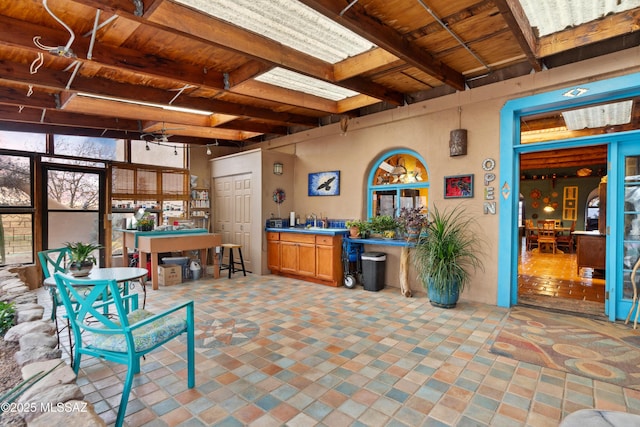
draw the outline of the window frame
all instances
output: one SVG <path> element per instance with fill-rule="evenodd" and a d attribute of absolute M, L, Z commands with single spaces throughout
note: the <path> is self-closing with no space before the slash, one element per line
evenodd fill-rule
<path fill-rule="evenodd" d="M 428 208 L 429 199 L 428 195 L 430 188 L 429 173 L 428 166 L 423 157 L 415 151 L 408 149 L 396 149 L 384 153 L 376 160 L 369 172 L 367 182 L 367 219 L 378 215 L 374 211 L 374 194 L 378 191 L 395 191 L 395 195 L 394 216 L 397 216 L 400 211 L 401 205 L 401 191 L 411 189 L 426 189 L 427 193 L 426 208 Z M 373 183 L 377 171 L 382 163 L 388 158 L 397 155 L 407 155 L 415 157 L 425 168 L 426 180 L 414 183 L 403 183 L 376 185 Z"/>

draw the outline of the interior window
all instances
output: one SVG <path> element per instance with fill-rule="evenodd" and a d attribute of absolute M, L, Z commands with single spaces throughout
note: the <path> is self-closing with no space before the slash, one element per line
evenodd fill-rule
<path fill-rule="evenodd" d="M 368 213 L 370 217 L 382 215 L 396 216 L 402 207 L 427 207 L 429 183 L 428 172 L 425 163 L 417 153 L 407 150 L 397 150 L 386 154 L 376 162 L 370 174 L 368 197 Z"/>

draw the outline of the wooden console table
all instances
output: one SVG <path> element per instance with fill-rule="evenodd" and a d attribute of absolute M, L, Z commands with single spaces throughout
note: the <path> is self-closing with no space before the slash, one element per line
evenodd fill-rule
<path fill-rule="evenodd" d="M 125 261 L 128 263 L 127 251 L 129 247 L 137 248 L 139 252 L 139 260 L 146 260 L 146 254 L 151 254 L 152 289 L 158 290 L 158 253 L 167 252 L 173 252 L 193 250 L 200 250 L 200 257 L 202 269 L 202 277 L 206 276 L 206 269 L 207 249 L 217 247 L 222 244 L 222 238 L 220 234 L 197 231 L 190 231 L 185 233 L 171 232 L 147 232 L 137 233 L 129 231 L 125 231 L 123 241 L 123 253 L 125 257 Z M 219 278 L 219 261 L 217 256 L 213 257 L 214 262 L 213 269 L 215 278 Z"/>

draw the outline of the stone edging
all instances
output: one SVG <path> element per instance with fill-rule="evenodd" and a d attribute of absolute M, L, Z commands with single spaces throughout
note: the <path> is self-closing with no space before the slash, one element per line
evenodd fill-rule
<path fill-rule="evenodd" d="M 22 379 L 26 379 L 40 372 L 45 372 L 55 367 L 53 371 L 29 388 L 13 403 L 16 411 L 22 408 L 29 408 L 18 413 L 29 427 L 49 427 L 53 425 L 63 425 L 83 427 L 106 427 L 106 423 L 96 414 L 92 404 L 83 400 L 84 395 L 76 383 L 76 375 L 71 367 L 64 362 L 60 365 L 62 352 L 58 347 L 54 321 L 43 319 L 44 308 L 37 303 L 37 292 L 31 290 L 11 268 L 1 268 L 0 273 L 0 301 L 14 302 L 16 325 L 9 329 L 4 337 L 4 341 L 19 342 L 20 349 L 15 355 L 16 361 L 21 368 Z"/>

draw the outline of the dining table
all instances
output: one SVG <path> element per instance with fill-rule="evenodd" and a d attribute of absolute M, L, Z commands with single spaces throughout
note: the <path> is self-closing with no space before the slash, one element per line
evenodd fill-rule
<path fill-rule="evenodd" d="M 134 288 L 136 280 L 141 285 L 143 292 L 143 308 L 145 307 L 146 301 L 146 281 L 148 273 L 148 269 L 137 267 L 109 267 L 105 268 L 93 268 L 87 276 L 78 277 L 70 276 L 77 280 L 82 281 L 86 280 L 89 286 L 91 281 L 102 280 L 114 280 L 118 283 L 122 283 L 126 285 L 124 288 L 126 294 L 128 294 L 128 290 Z M 49 289 L 56 286 L 55 278 L 52 276 L 45 279 L 43 283 L 45 288 Z"/>

